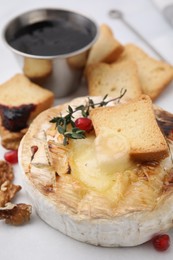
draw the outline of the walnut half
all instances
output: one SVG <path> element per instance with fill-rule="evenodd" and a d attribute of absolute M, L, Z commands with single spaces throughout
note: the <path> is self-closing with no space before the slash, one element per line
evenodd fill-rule
<path fill-rule="evenodd" d="M 32 207 L 29 205 L 21 203 L 22 204 L 14 204 L 8 203 L 6 207 L 0 208 L 0 220 L 5 219 L 6 224 L 17 225 L 21 225 L 26 223 L 29 222 L 31 213 L 32 211 Z"/>
<path fill-rule="evenodd" d="M 6 162 L 7 161 L 0 160 L 0 220 L 5 219 L 6 224 L 19 225 L 29 222 L 32 209 L 31 205 L 23 204 L 24 203 L 18 204 L 12 204 L 11 201 L 15 196 L 17 192 L 21 189 L 21 185 L 16 185 L 12 183 L 14 176 L 12 165 Z"/>

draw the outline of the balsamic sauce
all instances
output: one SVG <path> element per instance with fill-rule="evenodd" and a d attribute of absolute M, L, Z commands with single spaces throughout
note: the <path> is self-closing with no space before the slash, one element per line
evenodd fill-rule
<path fill-rule="evenodd" d="M 15 33 L 13 37 L 9 40 L 9 44 L 14 48 L 22 52 L 33 55 L 44 56 L 51 56 L 70 53 L 80 49 L 84 47 L 92 41 L 93 37 L 91 30 L 88 28 L 82 29 L 78 26 L 73 24 L 69 21 L 66 21 L 58 19 L 60 20 L 44 21 L 35 23 L 24 27 Z"/>
<path fill-rule="evenodd" d="M 2 120 L 2 125 L 8 130 L 12 132 L 17 132 L 27 127 L 27 122 L 31 113 L 35 108 L 35 105 L 33 104 L 29 104 L 27 105 L 23 105 L 16 107 L 11 107 L 3 105 L 0 105 L 0 113 Z"/>

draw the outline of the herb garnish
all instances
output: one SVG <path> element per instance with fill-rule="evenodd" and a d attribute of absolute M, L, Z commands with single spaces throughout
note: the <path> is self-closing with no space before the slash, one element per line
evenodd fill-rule
<path fill-rule="evenodd" d="M 49 121 L 52 123 L 56 123 L 55 124 L 57 128 L 58 132 L 64 136 L 63 144 L 66 145 L 68 144 L 69 139 L 84 139 L 86 136 L 86 131 L 80 129 L 75 126 L 74 118 L 73 114 L 78 111 L 81 111 L 82 116 L 84 117 L 88 117 L 89 115 L 90 109 L 94 109 L 96 107 L 101 107 L 105 106 L 109 103 L 113 101 L 117 101 L 117 103 L 119 103 L 121 99 L 125 94 L 127 90 L 126 89 L 122 89 L 120 92 L 120 95 L 117 97 L 106 101 L 107 95 L 104 96 L 102 101 L 97 103 L 93 103 L 95 102 L 89 97 L 88 98 L 88 102 L 86 105 L 82 105 L 78 106 L 74 109 L 70 106 L 68 106 L 67 114 L 68 115 L 55 117 Z M 69 124 L 71 127 L 71 131 L 68 131 L 67 127 L 68 127 Z"/>

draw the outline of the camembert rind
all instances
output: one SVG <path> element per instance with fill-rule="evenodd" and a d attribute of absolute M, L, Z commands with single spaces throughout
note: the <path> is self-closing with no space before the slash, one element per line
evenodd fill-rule
<path fill-rule="evenodd" d="M 169 230 L 172 226 L 173 218 L 173 195 L 168 194 L 164 196 L 153 211 L 141 212 L 133 212 L 111 219 L 85 219 L 70 212 L 69 213 L 67 208 L 59 207 L 47 196 L 46 196 L 36 189 L 32 182 L 27 177 L 23 172 L 24 182 L 24 186 L 32 200 L 33 203 L 40 218 L 51 226 L 64 234 L 82 242 L 84 242 L 95 245 L 107 247 L 123 247 L 139 245 L 151 239 L 155 234 Z"/>

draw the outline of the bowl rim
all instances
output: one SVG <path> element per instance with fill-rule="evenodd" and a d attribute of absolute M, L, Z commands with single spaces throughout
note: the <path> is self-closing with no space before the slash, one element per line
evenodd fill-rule
<path fill-rule="evenodd" d="M 1 36 L 2 40 L 4 43 L 12 52 L 21 56 L 36 59 L 46 59 L 50 60 L 58 58 L 69 58 L 80 54 L 85 52 L 85 51 L 89 50 L 99 37 L 100 31 L 98 23 L 92 18 L 80 12 L 69 9 L 61 8 L 35 8 L 37 9 L 32 9 L 21 13 L 15 16 L 9 20 L 8 21 L 4 26 L 2 30 Z M 6 33 L 9 26 L 16 20 L 25 15 L 36 12 L 42 12 L 44 11 L 53 11 L 69 13 L 73 14 L 78 15 L 90 21 L 95 27 L 96 32 L 95 35 L 91 41 L 83 47 L 78 50 L 63 54 L 53 55 L 45 55 L 47 56 L 41 55 L 35 55 L 23 52 L 16 49 L 10 45 L 6 38 Z"/>

